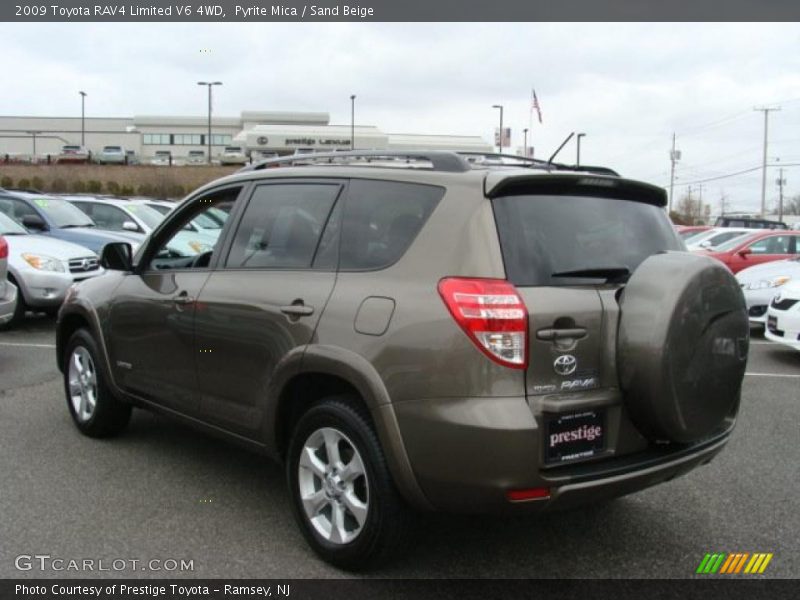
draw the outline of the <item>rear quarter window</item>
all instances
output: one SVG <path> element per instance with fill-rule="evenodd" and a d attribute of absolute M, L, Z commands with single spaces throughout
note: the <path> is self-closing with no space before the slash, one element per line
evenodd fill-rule
<path fill-rule="evenodd" d="M 547 195 L 517 195 L 495 198 L 492 202 L 508 279 L 518 286 L 555 286 L 597 283 L 599 279 L 584 277 L 552 277 L 556 273 L 592 269 L 627 267 L 631 273 L 649 256 L 660 252 L 685 250 L 661 208 L 643 202 L 602 197 Z"/>
<path fill-rule="evenodd" d="M 351 180 L 344 213 L 340 254 L 340 270 L 375 270 L 385 268 L 396 262 L 407 250 L 443 196 L 445 190 L 441 187 L 419 184 L 369 180 Z"/>

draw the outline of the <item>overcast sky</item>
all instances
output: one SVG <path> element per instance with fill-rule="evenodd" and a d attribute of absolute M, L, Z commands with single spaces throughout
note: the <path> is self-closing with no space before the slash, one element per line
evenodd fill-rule
<path fill-rule="evenodd" d="M 150 114 L 205 115 L 206 95 L 194 82 L 201 79 L 223 80 L 224 86 L 215 90 L 215 114 L 235 116 L 243 110 L 326 111 L 334 124 L 350 124 L 350 94 L 357 93 L 356 122 L 389 132 L 479 135 L 490 142 L 499 116 L 492 104 L 505 105 L 505 124 L 513 129 L 514 147 L 522 146 L 522 129 L 529 126 L 531 87 L 535 87 L 543 114 L 543 125 L 533 118 L 532 139 L 538 157 L 547 158 L 571 131 L 583 131 L 582 162 L 609 166 L 627 175 L 665 186 L 669 183 L 669 150 L 673 131 L 682 154 L 677 173 L 676 197 L 686 191 L 687 184 L 761 166 L 764 115 L 752 107 L 778 104 L 783 110 L 770 114 L 770 162 L 800 165 L 800 24 L 241 24 L 227 23 L 205 24 L 0 24 L 5 83 L 0 105 L 2 115 L 76 115 L 81 111 L 78 90 L 86 90 L 88 116 L 128 116 Z M 760 171 L 703 183 L 703 198 L 718 206 L 721 193 L 727 194 L 729 209 L 759 209 L 761 175 Z M 787 166 L 785 195 L 800 194 L 800 166 Z M 777 168 L 768 171 L 768 203 L 777 200 Z M 558 160 L 574 162 L 575 142 L 563 149 Z"/>

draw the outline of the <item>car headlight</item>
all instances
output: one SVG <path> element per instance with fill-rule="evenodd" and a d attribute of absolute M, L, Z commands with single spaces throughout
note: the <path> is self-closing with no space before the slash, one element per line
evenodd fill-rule
<path fill-rule="evenodd" d="M 191 249 L 199 254 L 213 250 L 213 248 L 207 244 L 197 241 L 191 241 L 187 243 Z"/>
<path fill-rule="evenodd" d="M 56 272 L 65 272 L 66 270 L 64 264 L 58 259 L 44 255 L 40 255 L 29 253 L 23 253 L 21 256 L 29 265 L 38 270 Z"/>
<path fill-rule="evenodd" d="M 744 285 L 744 289 L 749 290 L 758 290 L 779 287 L 791 280 L 791 277 L 785 276 L 780 276 L 770 280 L 762 280 L 752 281 Z"/>

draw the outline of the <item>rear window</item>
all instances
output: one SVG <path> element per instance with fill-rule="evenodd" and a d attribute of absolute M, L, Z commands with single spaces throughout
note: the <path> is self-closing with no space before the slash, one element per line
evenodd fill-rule
<path fill-rule="evenodd" d="M 122 151 L 121 147 L 117 146 L 105 146 L 103 149 L 104 152 L 120 152 Z"/>
<path fill-rule="evenodd" d="M 663 210 L 653 205 L 634 201 L 600 197 L 545 195 L 516 195 L 495 198 L 493 204 L 507 275 L 510 281 L 519 286 L 557 286 L 596 283 L 603 279 L 595 277 L 553 277 L 553 274 L 583 270 L 626 267 L 631 273 L 648 257 L 659 252 L 685 249 L 670 224 Z"/>

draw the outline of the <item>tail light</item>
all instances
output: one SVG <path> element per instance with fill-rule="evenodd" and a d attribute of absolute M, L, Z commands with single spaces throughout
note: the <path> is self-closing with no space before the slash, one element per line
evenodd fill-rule
<path fill-rule="evenodd" d="M 9 249 L 8 244 L 5 239 L 1 236 L 0 237 L 0 259 L 4 259 L 8 257 Z"/>
<path fill-rule="evenodd" d="M 439 282 L 438 290 L 454 319 L 478 348 L 496 363 L 512 368 L 525 369 L 528 365 L 527 333 L 528 329 L 528 314 L 526 306 L 513 285 L 506 280 L 488 279 L 444 278 Z"/>

